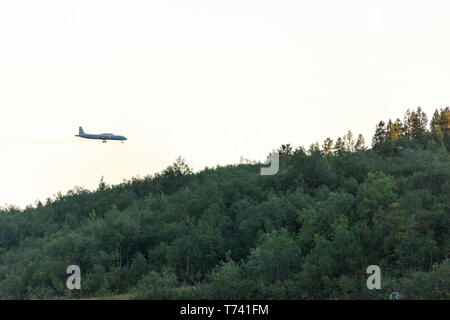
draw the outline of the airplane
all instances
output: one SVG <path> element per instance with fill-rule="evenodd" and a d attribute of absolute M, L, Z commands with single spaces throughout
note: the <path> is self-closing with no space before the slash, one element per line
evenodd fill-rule
<path fill-rule="evenodd" d="M 127 138 L 123 136 L 119 135 L 115 135 L 111 133 L 93 134 L 89 134 L 85 133 L 81 126 L 79 128 L 79 134 L 74 136 L 89 139 L 96 139 L 103 140 L 101 141 L 106 144 L 107 140 L 118 140 L 123 142 L 123 141 L 127 140 Z"/>

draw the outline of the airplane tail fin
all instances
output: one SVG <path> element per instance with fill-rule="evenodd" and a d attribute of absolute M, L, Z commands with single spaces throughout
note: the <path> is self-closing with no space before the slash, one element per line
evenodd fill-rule
<path fill-rule="evenodd" d="M 80 125 L 79 130 L 79 135 L 85 134 L 84 131 Z"/>

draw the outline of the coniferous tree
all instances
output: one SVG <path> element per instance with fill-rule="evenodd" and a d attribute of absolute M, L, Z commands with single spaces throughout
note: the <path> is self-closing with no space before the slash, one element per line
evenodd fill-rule
<path fill-rule="evenodd" d="M 336 141 L 333 150 L 334 148 L 334 154 L 336 155 L 341 153 L 345 151 L 345 141 L 340 137 L 338 137 Z"/>
<path fill-rule="evenodd" d="M 393 123 L 391 119 L 389 119 L 386 129 L 386 147 L 389 152 L 392 152 L 396 145 L 398 140 L 402 135 L 403 131 L 403 126 L 400 120 L 398 119 L 394 122 Z"/>
<path fill-rule="evenodd" d="M 428 119 L 426 115 L 419 106 L 416 111 L 411 111 L 408 109 L 405 115 L 404 120 L 405 133 L 409 140 L 417 140 L 425 135 L 427 131 L 427 125 Z"/>
<path fill-rule="evenodd" d="M 367 149 L 366 145 L 365 147 L 365 142 L 364 138 L 362 134 L 359 134 L 355 145 L 355 150 L 358 151 L 363 151 Z"/>
<path fill-rule="evenodd" d="M 437 133 L 441 132 L 441 114 L 438 109 L 435 109 L 433 116 L 430 122 L 430 131 L 433 133 Z"/>
<path fill-rule="evenodd" d="M 354 152 L 355 150 L 355 142 L 353 138 L 353 133 L 349 130 L 345 136 L 343 138 L 345 146 L 345 151 L 350 152 Z"/>
<path fill-rule="evenodd" d="M 292 146 L 289 144 L 282 144 L 282 145 L 278 150 L 279 155 L 282 156 L 288 156 L 293 154 Z"/>
<path fill-rule="evenodd" d="M 384 121 L 381 121 L 377 124 L 375 133 L 372 139 L 372 146 L 375 150 L 379 150 L 387 141 L 387 132 L 386 125 Z"/>
<path fill-rule="evenodd" d="M 329 154 L 332 153 L 333 145 L 333 140 L 329 137 L 325 139 L 323 145 L 322 144 L 323 151 L 325 154 Z"/>
<path fill-rule="evenodd" d="M 320 153 L 320 148 L 318 142 L 311 144 L 308 150 L 308 153 L 311 154 L 316 153 Z"/>
<path fill-rule="evenodd" d="M 397 141 L 403 134 L 403 126 L 400 119 L 397 118 L 395 122 L 394 122 L 390 133 L 391 137 L 391 140 Z"/>
<path fill-rule="evenodd" d="M 440 110 L 436 109 L 430 122 L 430 130 L 432 133 L 437 132 L 441 132 L 442 134 L 442 125 L 448 121 L 447 117 L 448 118 L 450 114 L 450 109 L 447 105 L 447 107 L 443 109 L 441 108 Z"/>

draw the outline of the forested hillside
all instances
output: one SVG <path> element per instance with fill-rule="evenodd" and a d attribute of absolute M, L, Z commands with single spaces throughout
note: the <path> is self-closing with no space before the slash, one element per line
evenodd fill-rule
<path fill-rule="evenodd" d="M 280 146 L 280 171 L 272 176 L 260 175 L 261 164 L 245 163 L 204 169 L 196 174 L 180 159 L 160 173 L 140 179 L 136 178 L 111 187 L 102 181 L 96 191 L 90 191 L 78 188 L 22 210 L 12 207 L 0 209 L 0 299 L 78 298 L 107 297 L 126 294 L 128 298 L 149 299 L 387 299 L 393 291 L 399 292 L 404 299 L 449 299 L 450 286 L 449 239 L 448 228 L 450 224 L 450 138 L 445 126 L 449 110 L 436 110 L 431 120 L 419 109 L 405 113 L 403 120 L 379 122 L 374 134 L 371 148 L 366 147 L 362 136 L 353 137 L 351 132 L 333 141 L 330 137 L 320 145 L 316 142 L 307 149 L 286 145 Z M 82 273 L 82 290 L 68 290 L 66 269 L 70 265 L 79 265 Z M 377 264 L 381 270 L 381 289 L 368 290 L 366 268 Z"/>

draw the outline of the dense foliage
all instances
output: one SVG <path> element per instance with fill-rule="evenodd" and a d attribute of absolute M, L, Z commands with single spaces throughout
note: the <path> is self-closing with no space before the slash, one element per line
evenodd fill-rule
<path fill-rule="evenodd" d="M 3 208 L 0 212 L 0 299 L 19 299 L 108 297 L 125 293 L 131 298 L 156 299 L 387 299 L 394 290 L 407 299 L 448 299 L 450 290 L 449 234 L 450 190 L 450 139 L 440 126 L 440 120 L 449 110 L 437 110 L 428 129 L 426 115 L 419 109 L 405 113 L 405 120 L 378 124 L 371 149 L 366 148 L 361 134 L 355 141 L 351 132 L 333 142 L 329 137 L 320 148 L 316 142 L 307 150 L 284 145 L 279 149 L 281 170 L 274 176 L 260 176 L 261 164 L 240 164 L 206 169 L 194 174 L 180 158 L 161 173 L 141 179 L 136 178 L 115 186 L 108 186 L 102 180 L 96 192 L 79 188 L 22 210 L 14 207 Z M 79 265 L 82 271 L 82 290 L 68 290 L 66 269 L 69 265 Z M 381 266 L 382 289 L 368 290 L 366 268 L 371 265 Z"/>

